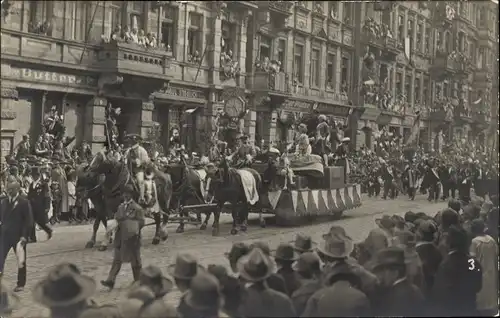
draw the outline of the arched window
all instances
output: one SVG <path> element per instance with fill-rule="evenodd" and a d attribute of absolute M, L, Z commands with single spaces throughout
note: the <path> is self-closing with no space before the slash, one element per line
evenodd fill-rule
<path fill-rule="evenodd" d="M 444 35 L 444 39 L 443 48 L 446 52 L 451 53 L 449 52 L 453 51 L 453 46 L 452 35 L 450 31 L 445 31 Z"/>

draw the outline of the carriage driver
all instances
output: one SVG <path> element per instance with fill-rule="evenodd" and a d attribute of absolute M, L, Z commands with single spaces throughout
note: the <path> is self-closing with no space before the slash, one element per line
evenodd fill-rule
<path fill-rule="evenodd" d="M 145 200 L 144 170 L 147 164 L 149 164 L 151 161 L 147 152 L 140 144 L 141 136 L 134 134 L 130 134 L 125 136 L 127 140 L 130 140 L 131 146 L 126 152 L 124 157 L 129 168 L 132 174 L 135 175 L 138 184 L 140 196 L 139 197 L 139 203 L 142 204 Z"/>
<path fill-rule="evenodd" d="M 235 162 L 238 164 L 243 162 L 244 167 L 245 166 L 249 166 L 248 165 L 252 159 L 256 156 L 255 148 L 248 144 L 248 137 L 247 135 L 243 135 L 239 137 L 239 144 L 237 150 L 230 155 L 230 159 L 231 158 L 237 157 L 236 158 Z"/>

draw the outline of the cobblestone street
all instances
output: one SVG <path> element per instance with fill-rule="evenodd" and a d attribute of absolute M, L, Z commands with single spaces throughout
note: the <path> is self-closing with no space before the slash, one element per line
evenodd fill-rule
<path fill-rule="evenodd" d="M 402 196 L 396 200 L 387 200 L 363 198 L 363 205 L 359 208 L 353 210 L 345 211 L 344 216 L 341 220 L 332 221 L 292 228 L 280 228 L 270 225 L 266 228 L 262 229 L 252 222 L 247 234 L 242 234 L 234 236 L 229 235 L 229 216 L 220 219 L 226 223 L 221 226 L 221 237 L 212 237 L 210 228 L 205 231 L 201 231 L 193 227 L 187 227 L 186 232 L 182 234 L 175 234 L 175 224 L 170 227 L 170 235 L 168 241 L 156 246 L 150 245 L 154 229 L 150 226 L 144 231 L 142 256 L 143 265 L 154 264 L 160 266 L 165 272 L 167 265 L 173 263 L 178 252 L 190 253 L 197 257 L 205 266 L 210 263 L 225 264 L 224 252 L 228 251 L 232 243 L 236 241 L 249 241 L 262 240 L 268 242 L 273 249 L 281 242 L 291 241 L 297 232 L 309 233 L 317 242 L 332 224 L 342 225 L 355 241 L 359 241 L 365 238 L 368 232 L 375 226 L 374 219 L 386 213 L 403 215 L 406 211 L 423 212 L 432 214 L 445 207 L 445 203 L 427 203 L 425 196 L 418 196 L 415 201 L 408 201 L 407 197 Z M 44 277 L 51 267 L 61 262 L 73 262 L 87 275 L 94 277 L 97 282 L 106 278 L 112 259 L 112 251 L 101 252 L 96 249 L 83 249 L 91 233 L 91 225 L 57 227 L 51 241 L 28 245 L 28 283 L 24 292 L 20 293 L 22 303 L 14 313 L 13 317 L 34 317 L 47 316 L 48 312 L 31 300 L 31 291 L 35 283 Z M 126 264 L 119 275 L 115 289 L 110 293 L 98 284 L 98 289 L 95 299 L 100 303 L 111 302 L 121 297 L 133 279 L 130 267 Z M 16 262 L 14 254 L 10 252 L 5 269 L 4 284 L 9 288 L 15 288 Z M 175 291 L 167 296 L 173 304 L 177 304 L 179 293 Z"/>

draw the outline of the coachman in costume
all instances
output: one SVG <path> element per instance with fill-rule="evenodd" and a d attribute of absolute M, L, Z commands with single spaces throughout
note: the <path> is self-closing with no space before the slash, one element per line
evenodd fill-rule
<path fill-rule="evenodd" d="M 253 146 L 249 145 L 248 140 L 248 135 L 243 135 L 239 137 L 239 144 L 235 152 L 234 152 L 230 156 L 238 167 L 249 167 L 253 159 L 256 155 L 256 152 Z"/>
<path fill-rule="evenodd" d="M 145 200 L 145 187 L 144 183 L 145 173 L 145 168 L 151 161 L 149 156 L 145 148 L 140 145 L 141 137 L 138 135 L 132 134 L 126 136 L 126 139 L 130 140 L 131 147 L 126 151 L 125 155 L 125 159 L 131 173 L 135 176 L 139 190 L 139 204 L 142 204 Z"/>

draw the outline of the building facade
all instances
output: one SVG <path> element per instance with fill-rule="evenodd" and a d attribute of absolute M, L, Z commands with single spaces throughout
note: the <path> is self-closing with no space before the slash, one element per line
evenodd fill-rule
<path fill-rule="evenodd" d="M 430 7 L 433 2 L 376 2 L 372 3 L 308 1 L 34 1 L 5 1 L 1 5 L 6 19 L 2 26 L 2 156 L 9 152 L 25 133 L 35 138 L 40 134 L 43 114 L 55 105 L 63 116 L 68 135 L 76 135 L 76 142 L 89 141 L 96 152 L 105 141 L 105 109 L 109 104 L 122 110 L 118 125 L 121 132 L 146 134 L 156 121 L 162 128 L 162 143 L 167 147 L 171 128 L 179 128 L 189 149 L 203 152 L 207 149 L 217 113 L 224 112 L 231 118 L 224 132 L 232 136 L 239 131 L 249 134 L 253 140 L 280 143 L 291 142 L 293 124 L 316 109 L 349 128 L 344 133 L 354 140 L 353 146 L 372 146 L 375 133 L 387 125 L 391 131 L 404 137 L 409 135 L 417 111 L 421 112 L 421 143 L 429 149 L 439 149 L 439 135 L 479 138 L 487 129 L 489 110 L 497 108 L 498 104 L 493 105 L 498 74 L 493 68 L 497 44 L 497 5 L 492 2 L 470 2 L 450 3 L 457 14 L 447 18 L 448 6 Z M 455 110 L 450 118 L 448 108 Z"/>

